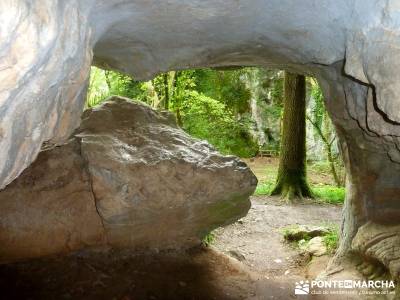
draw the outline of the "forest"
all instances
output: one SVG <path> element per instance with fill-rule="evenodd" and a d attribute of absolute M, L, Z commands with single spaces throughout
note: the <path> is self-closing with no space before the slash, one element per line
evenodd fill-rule
<path fill-rule="evenodd" d="M 175 116 L 177 124 L 190 135 L 207 141 L 223 154 L 238 156 L 248 162 L 260 180 L 255 195 L 269 195 L 273 192 L 277 179 L 280 152 L 287 147 L 281 143 L 283 123 L 285 92 L 285 71 L 251 67 L 239 68 L 223 68 L 174 71 L 161 74 L 148 81 L 137 81 L 132 77 L 116 72 L 92 67 L 86 107 L 89 108 L 100 104 L 113 94 L 144 102 L 156 110 L 168 110 Z M 325 108 L 323 95 L 316 79 L 307 76 L 304 85 L 306 144 L 304 156 L 306 171 L 312 194 L 308 194 L 318 201 L 336 204 L 344 203 L 344 188 L 345 174 L 334 128 Z"/>

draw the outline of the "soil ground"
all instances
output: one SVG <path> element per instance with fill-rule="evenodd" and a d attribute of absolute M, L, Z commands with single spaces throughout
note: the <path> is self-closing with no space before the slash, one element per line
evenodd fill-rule
<path fill-rule="evenodd" d="M 310 296 L 301 296 L 297 298 L 294 294 L 295 282 L 309 278 L 313 278 L 324 269 L 329 258 L 325 256 L 311 261 L 297 249 L 283 242 L 281 229 L 287 225 L 300 224 L 311 224 L 318 225 L 339 223 L 341 207 L 337 206 L 309 203 L 288 205 L 273 197 L 251 197 L 252 207 L 247 216 L 235 223 L 215 231 L 215 240 L 210 247 L 201 247 L 183 252 L 172 252 L 137 254 L 107 249 L 77 253 L 67 256 L 46 258 L 0 266 L 0 299 L 113 299 L 117 300 L 198 299 L 334 299 L 347 299 L 342 296 L 335 298 L 318 298 Z M 258 176 L 265 173 L 265 168 L 256 163 L 249 163 Z M 269 164 L 268 159 L 263 159 L 262 164 Z"/>

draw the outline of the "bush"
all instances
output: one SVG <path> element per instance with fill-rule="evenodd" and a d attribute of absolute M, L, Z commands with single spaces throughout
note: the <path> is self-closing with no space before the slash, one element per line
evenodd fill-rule
<path fill-rule="evenodd" d="M 239 121 L 235 120 L 232 112 L 222 103 L 212 98 L 206 96 L 195 91 L 189 91 L 185 97 L 183 104 L 182 111 L 183 129 L 195 137 L 206 140 L 224 154 L 233 154 L 242 157 L 252 157 L 258 152 L 258 146 L 252 139 L 248 133 L 246 119 Z"/>

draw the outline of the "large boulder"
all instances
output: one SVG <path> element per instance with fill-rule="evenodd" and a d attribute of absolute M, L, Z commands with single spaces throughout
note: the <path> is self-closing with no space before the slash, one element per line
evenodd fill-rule
<path fill-rule="evenodd" d="M 257 184 L 257 179 L 243 162 L 232 156 L 222 156 L 208 143 L 192 138 L 179 128 L 169 113 L 159 113 L 144 104 L 114 97 L 99 107 L 87 110 L 83 116 L 82 125 L 67 144 L 41 152 L 37 161 L 16 180 L 0 193 L 0 261 L 8 261 L 57 253 L 63 253 L 88 247 L 107 245 L 114 247 L 128 247 L 134 249 L 163 249 L 189 247 L 199 244 L 203 236 L 214 228 L 232 222 L 246 214 L 250 206 L 249 198 Z"/>

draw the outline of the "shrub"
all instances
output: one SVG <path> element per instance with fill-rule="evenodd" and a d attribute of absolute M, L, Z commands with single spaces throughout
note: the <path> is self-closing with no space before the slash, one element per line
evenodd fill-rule
<path fill-rule="evenodd" d="M 222 103 L 212 98 L 206 96 L 195 91 L 189 91 L 185 97 L 182 109 L 183 129 L 193 136 L 202 139 L 206 139 L 220 151 L 224 154 L 233 154 L 242 157 L 250 157 L 255 155 L 258 149 L 257 145 L 252 139 L 248 133 L 246 120 L 235 120 L 232 112 Z"/>

